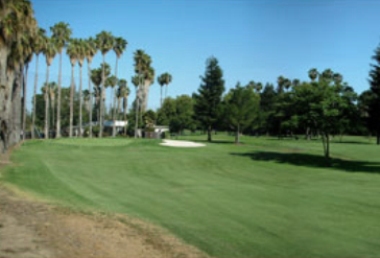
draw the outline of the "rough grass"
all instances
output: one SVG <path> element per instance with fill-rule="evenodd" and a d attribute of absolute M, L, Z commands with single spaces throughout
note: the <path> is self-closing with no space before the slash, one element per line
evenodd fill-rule
<path fill-rule="evenodd" d="M 353 138 L 334 139 L 332 145 L 332 166 L 326 169 L 320 141 L 288 140 L 243 137 L 241 146 L 233 144 L 233 137 L 217 134 L 216 141 L 202 148 L 172 148 L 159 145 L 159 141 L 151 140 L 109 139 L 91 141 L 84 139 L 26 142 L 11 158 L 16 165 L 6 169 L 1 180 L 14 184 L 41 197 L 56 201 L 77 208 L 93 208 L 111 212 L 125 213 L 161 225 L 189 243 L 214 256 L 224 257 L 376 257 L 380 252 L 380 229 L 379 225 L 380 203 L 380 165 L 379 146 L 373 145 L 373 139 Z M 206 136 L 189 137 L 181 138 L 202 141 Z"/>

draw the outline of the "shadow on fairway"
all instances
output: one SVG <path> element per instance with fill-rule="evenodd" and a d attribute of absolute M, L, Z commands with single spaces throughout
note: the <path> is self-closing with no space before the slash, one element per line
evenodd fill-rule
<path fill-rule="evenodd" d="M 231 153 L 231 155 L 239 156 L 248 157 L 254 160 L 261 161 L 274 161 L 278 163 L 291 164 L 291 165 L 312 167 L 317 168 L 330 168 L 348 172 L 355 172 L 380 173 L 380 162 L 355 161 L 339 159 L 340 158 L 331 158 L 329 164 L 323 156 L 311 155 L 312 154 L 291 153 L 267 152 L 260 151 L 262 152 L 242 153 Z"/>

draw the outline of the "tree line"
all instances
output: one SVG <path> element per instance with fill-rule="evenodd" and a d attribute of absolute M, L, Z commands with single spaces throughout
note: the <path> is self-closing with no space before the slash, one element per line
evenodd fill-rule
<path fill-rule="evenodd" d="M 226 93 L 222 70 L 216 58 L 212 57 L 207 60 L 205 73 L 198 91 L 191 96 L 184 95 L 174 98 L 163 97 L 163 87 L 171 83 L 173 77 L 167 72 L 157 76 L 157 81 L 161 87 L 160 98 L 161 107 L 156 111 L 147 110 L 149 90 L 155 79 L 155 71 L 152 65 L 152 58 L 141 49 L 135 51 L 133 56 L 135 73 L 130 80 L 135 87 L 136 97 L 128 111 L 128 97 L 130 93 L 127 80 L 118 77 L 118 62 L 126 48 L 128 42 L 121 37 L 114 37 L 111 32 L 103 31 L 87 39 L 71 38 L 72 30 L 68 23 L 60 22 L 50 28 L 51 36 L 43 29 L 38 27 L 30 1 L 26 0 L 0 1 L 0 103 L 0 129 L 1 142 L 5 148 L 19 141 L 21 131 L 26 131 L 26 94 L 29 63 L 36 57 L 36 73 L 34 79 L 32 121 L 32 134 L 34 134 L 37 115 L 37 104 L 40 97 L 37 93 L 38 83 L 39 56 L 44 55 L 46 64 L 46 78 L 42 87 L 44 107 L 44 137 L 48 137 L 50 128 L 55 128 L 56 137 L 61 137 L 62 124 L 69 127 L 68 135 L 73 137 L 73 126 L 78 124 L 81 137 L 84 114 L 89 124 L 89 137 L 92 137 L 92 122 L 97 122 L 99 129 L 98 137 L 103 135 L 103 121 L 105 117 L 105 91 L 107 87 L 113 92 L 109 117 L 113 120 L 121 118 L 129 122 L 128 132 L 136 137 L 139 128 L 147 128 L 155 124 L 170 125 L 171 130 L 180 132 L 186 129 L 194 130 L 199 129 L 206 131 L 208 140 L 212 141 L 212 132 L 216 130 L 234 131 L 238 143 L 240 134 L 263 135 L 294 136 L 302 134 L 307 138 L 318 135 L 322 139 L 325 157 L 329 157 L 329 141 L 331 136 L 345 134 L 376 135 L 380 145 L 380 47 L 376 48 L 369 76 L 370 88 L 359 95 L 350 85 L 344 82 L 342 75 L 329 69 L 318 71 L 314 68 L 307 71 L 310 81 L 305 81 L 278 76 L 277 85 L 252 81 L 244 85 L 238 83 Z M 71 82 L 68 88 L 62 87 L 62 61 L 64 50 L 70 60 L 71 68 Z M 50 67 L 56 55 L 59 55 L 59 72 L 56 84 L 49 76 Z M 116 56 L 116 62 L 112 73 L 110 65 L 106 63 L 106 55 L 112 50 Z M 97 53 L 102 54 L 102 63 L 99 68 L 91 69 L 92 60 Z M 83 85 L 83 67 L 86 60 L 88 84 L 86 91 Z M 77 90 L 75 70 L 79 66 L 79 87 Z M 70 102 L 66 111 L 66 101 Z M 63 96 L 67 99 L 62 103 Z"/>
<path fill-rule="evenodd" d="M 61 137 L 63 115 L 61 111 L 63 106 L 62 99 L 62 61 L 65 49 L 71 65 L 71 78 L 69 100 L 69 136 L 73 136 L 75 95 L 78 94 L 78 107 L 79 115 L 78 124 L 80 137 L 82 132 L 83 112 L 83 102 L 86 97 L 89 107 L 89 120 L 97 122 L 100 128 L 98 137 L 102 137 L 103 130 L 105 87 L 109 87 L 113 90 L 112 111 L 117 109 L 117 94 L 122 95 L 124 99 L 123 103 L 128 104 L 126 99 L 130 92 L 126 79 L 118 78 L 118 62 L 126 48 L 128 42 L 121 37 L 116 37 L 107 31 L 102 31 L 95 36 L 87 39 L 71 38 L 72 30 L 68 23 L 60 22 L 49 28 L 51 35 L 47 36 L 47 31 L 39 27 L 31 4 L 29 0 L 9 0 L 0 2 L 0 102 L 2 106 L 0 110 L 0 127 L 1 143 L 5 150 L 8 145 L 12 145 L 20 140 L 20 133 L 26 131 L 26 120 L 27 116 L 26 101 L 28 69 L 32 58 L 36 58 L 36 70 L 33 87 L 31 129 L 32 137 L 34 137 L 37 112 L 36 107 L 37 99 L 39 60 L 40 55 L 44 55 L 46 64 L 46 77 L 41 89 L 44 95 L 44 129 L 45 137 L 47 137 L 52 126 L 57 138 Z M 143 112 L 146 108 L 149 89 L 154 80 L 154 70 L 151 66 L 151 57 L 142 50 L 137 50 L 134 54 L 136 74 L 130 79 L 136 87 L 136 101 Z M 49 75 L 51 65 L 57 54 L 59 58 L 59 69 L 57 81 L 51 79 Z M 112 50 L 116 56 L 116 62 L 112 76 L 107 76 L 111 73 L 110 66 L 106 64 L 106 54 Z M 102 66 L 97 69 L 91 69 L 91 64 L 94 57 L 99 52 L 102 56 Z M 83 77 L 83 67 L 86 60 L 87 62 L 88 89 L 84 92 Z M 163 73 L 159 84 L 166 85 L 172 81 L 165 77 L 168 73 Z M 76 85 L 75 69 L 79 65 L 79 90 Z M 96 120 L 93 120 L 92 110 L 93 100 L 97 110 Z M 116 112 L 113 112 L 112 120 L 116 119 Z M 92 135 L 92 128 L 90 131 L 90 138 Z M 115 126 L 112 133 L 115 135 Z M 51 115 L 52 111 L 56 115 Z"/>

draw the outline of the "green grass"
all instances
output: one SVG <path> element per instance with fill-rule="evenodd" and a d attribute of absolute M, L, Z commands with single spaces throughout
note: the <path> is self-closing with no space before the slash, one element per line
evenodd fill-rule
<path fill-rule="evenodd" d="M 218 141 L 203 148 L 173 148 L 160 146 L 156 140 L 109 139 L 98 140 L 78 139 L 27 142 L 11 156 L 16 165 L 3 170 L 1 180 L 14 184 L 38 196 L 78 208 L 90 208 L 110 212 L 124 213 L 163 226 L 187 242 L 214 256 L 223 257 L 375 257 L 380 254 L 380 163 L 379 146 L 373 145 L 373 139 L 347 137 L 334 139 L 332 145 L 332 167 L 325 168 L 321 141 L 311 141 L 268 138 L 242 138 L 243 144 L 234 146 L 232 137 L 221 134 L 215 136 Z M 206 136 L 188 136 L 181 138 L 202 141 Z"/>

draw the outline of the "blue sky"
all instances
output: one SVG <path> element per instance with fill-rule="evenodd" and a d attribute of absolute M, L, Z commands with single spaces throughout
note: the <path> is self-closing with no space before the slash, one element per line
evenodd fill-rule
<path fill-rule="evenodd" d="M 359 93 L 368 89 L 368 74 L 373 53 L 380 42 L 380 14 L 380 1 L 372 0 L 205 0 L 143 0 L 137 1 L 115 0 L 31 0 L 39 26 L 47 30 L 50 36 L 49 27 L 60 21 L 68 22 L 73 31 L 73 37 L 82 38 L 93 37 L 102 30 L 111 31 L 113 35 L 125 38 L 128 42 L 127 50 L 120 60 L 118 74 L 120 78 L 126 78 L 129 82 L 133 72 L 133 52 L 140 48 L 152 57 L 156 75 L 166 72 L 172 73 L 173 81 L 169 86 L 168 95 L 173 97 L 196 92 L 201 82 L 200 77 L 205 73 L 205 60 L 211 56 L 216 56 L 223 71 L 227 89 L 235 86 L 238 81 L 245 84 L 252 80 L 257 81 L 275 83 L 279 74 L 291 79 L 297 78 L 307 80 L 307 71 L 314 67 L 320 70 L 329 68 L 342 74 L 345 80 Z M 151 87 L 148 107 L 155 109 L 159 107 L 159 86 L 156 82 Z M 68 86 L 70 81 L 70 64 L 68 58 L 64 55 L 63 72 L 63 86 Z M 51 68 L 50 81 L 58 81 L 58 58 L 56 57 Z M 42 57 L 39 66 L 39 86 L 45 81 L 45 63 Z M 34 80 L 35 64 L 33 59 L 30 69 L 28 84 L 31 90 Z M 115 54 L 111 50 L 105 59 L 114 67 L 115 61 Z M 99 53 L 94 60 L 92 67 L 98 67 L 102 58 Z M 134 98 L 134 87 L 129 83 L 132 93 L 130 99 Z M 87 78 L 83 82 L 87 88 Z"/>

